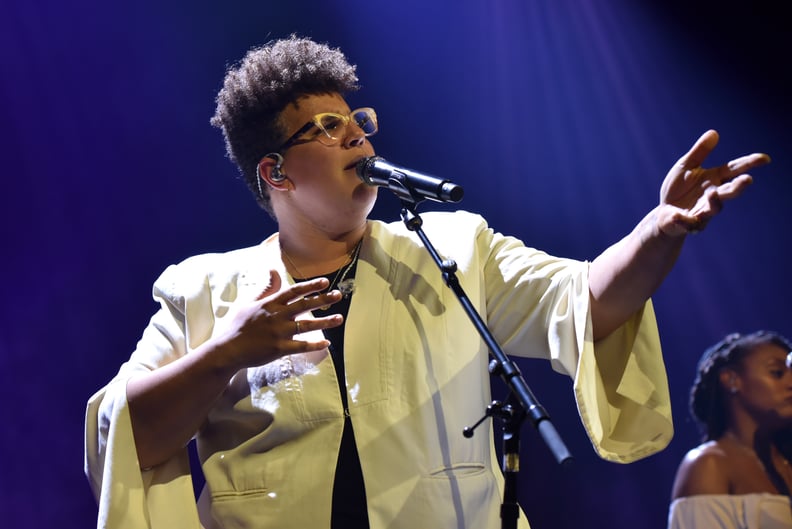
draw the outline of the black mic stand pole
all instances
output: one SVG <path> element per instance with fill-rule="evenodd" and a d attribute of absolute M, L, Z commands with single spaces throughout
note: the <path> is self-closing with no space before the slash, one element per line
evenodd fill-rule
<path fill-rule="evenodd" d="M 516 489 L 519 466 L 519 438 L 521 423 L 528 416 L 559 464 L 566 465 L 572 461 L 572 457 L 553 425 L 545 409 L 538 402 L 515 364 L 506 356 L 460 285 L 456 273 L 456 263 L 452 260 L 442 260 L 422 229 L 422 220 L 414 208 L 422 199 L 401 183 L 401 189 L 397 191 L 390 187 L 400 198 L 402 204 L 401 217 L 408 230 L 416 233 L 440 269 L 445 282 L 455 294 L 493 356 L 489 366 L 489 372 L 500 377 L 511 391 L 505 404 L 495 401 L 487 408 L 486 415 L 473 426 L 463 429 L 464 437 L 472 437 L 474 429 L 488 416 L 495 415 L 503 420 L 503 469 L 505 482 L 504 499 L 501 509 L 502 529 L 516 529 L 519 512 Z"/>

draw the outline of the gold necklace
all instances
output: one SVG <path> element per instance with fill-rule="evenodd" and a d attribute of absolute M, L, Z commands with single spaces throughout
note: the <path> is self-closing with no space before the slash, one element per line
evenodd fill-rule
<path fill-rule="evenodd" d="M 334 287 L 338 287 L 344 297 L 350 296 L 354 291 L 354 279 L 346 279 L 349 272 L 356 263 L 358 259 L 363 239 L 361 238 L 356 244 L 352 251 L 348 254 L 347 259 L 342 267 L 337 270 L 329 286 L 325 291 L 332 291 Z M 301 279 L 308 279 L 299 269 L 292 260 L 284 248 L 281 245 L 281 250 L 286 259 L 293 269 L 299 274 Z"/>

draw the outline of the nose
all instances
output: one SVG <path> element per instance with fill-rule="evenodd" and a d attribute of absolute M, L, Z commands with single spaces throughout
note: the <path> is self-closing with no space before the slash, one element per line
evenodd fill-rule
<path fill-rule="evenodd" d="M 357 125 L 354 121 L 351 121 L 346 128 L 346 135 L 344 143 L 346 147 L 350 148 L 360 146 L 364 144 L 366 140 L 364 139 L 366 138 L 365 133 L 361 127 Z"/>
<path fill-rule="evenodd" d="M 783 381 L 786 387 L 792 389 L 792 365 L 790 365 L 790 358 L 792 358 L 792 353 L 789 354 L 791 355 L 787 357 L 787 369 L 784 370 Z"/>

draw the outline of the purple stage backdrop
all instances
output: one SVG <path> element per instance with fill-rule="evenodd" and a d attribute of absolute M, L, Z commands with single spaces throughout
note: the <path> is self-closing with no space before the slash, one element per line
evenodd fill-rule
<path fill-rule="evenodd" d="M 629 466 L 598 460 L 576 415 L 569 379 L 553 373 L 545 362 L 519 361 L 523 374 L 577 459 L 572 470 L 560 469 L 529 424 L 524 429 L 519 497 L 535 529 L 663 528 L 676 463 L 698 438 L 687 411 L 687 394 L 699 352 L 726 333 L 767 328 L 792 336 L 789 283 L 792 157 L 790 87 L 791 20 L 787 10 L 774 2 L 533 0 L 212 2 L 10 0 L 0 15 L 0 94 L 2 98 L 2 270 L 7 280 L 0 322 L 0 401 L 3 410 L 0 521 L 8 528 L 86 528 L 95 525 L 96 506 L 83 473 L 84 402 L 126 361 L 152 311 L 151 284 L 163 268 L 192 254 L 256 244 L 276 227 L 256 206 L 225 154 L 220 132 L 208 125 L 225 69 L 251 47 L 295 32 L 341 47 L 357 65 L 363 88 L 350 102 L 377 108 L 382 130 L 373 140 L 377 153 L 395 163 L 454 180 L 467 191 L 458 207 L 485 215 L 493 227 L 555 254 L 588 260 L 623 235 L 657 202 L 660 183 L 668 169 L 708 127 L 722 133 L 708 166 L 752 151 L 770 152 L 774 163 L 755 172 L 755 184 L 703 233 L 690 237 L 678 264 L 654 297 L 673 399 L 676 437 L 665 451 Z M 383 189 L 374 217 L 398 220 L 399 202 Z M 442 207 L 426 202 L 420 212 Z M 484 410 L 470 410 L 472 423 Z"/>

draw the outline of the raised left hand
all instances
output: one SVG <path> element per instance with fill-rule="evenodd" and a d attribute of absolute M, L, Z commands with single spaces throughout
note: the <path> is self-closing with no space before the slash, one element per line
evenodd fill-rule
<path fill-rule="evenodd" d="M 667 174 L 661 187 L 658 229 L 664 234 L 675 237 L 702 230 L 711 219 L 721 211 L 724 202 L 738 197 L 754 181 L 747 171 L 771 162 L 767 154 L 755 153 L 740 157 L 720 166 L 705 169 L 702 164 L 718 143 L 719 135 L 715 130 L 709 130 L 702 135 L 688 152 L 680 158 Z"/>

